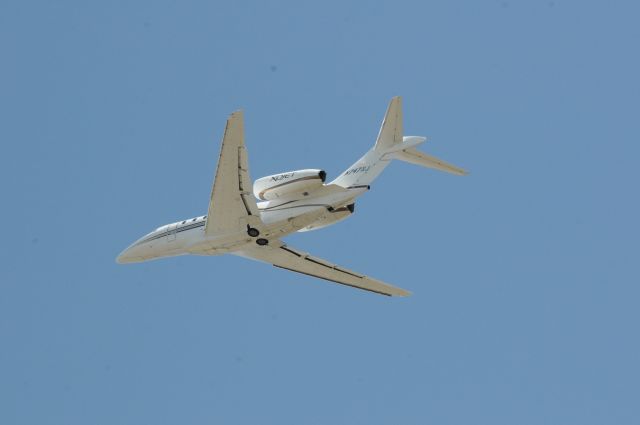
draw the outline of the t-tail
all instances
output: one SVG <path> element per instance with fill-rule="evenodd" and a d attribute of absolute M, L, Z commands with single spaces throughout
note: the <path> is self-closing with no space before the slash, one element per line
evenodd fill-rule
<path fill-rule="evenodd" d="M 427 154 L 417 151 L 416 146 L 425 142 L 427 138 L 416 136 L 403 136 L 403 123 L 401 97 L 397 96 L 391 99 L 377 138 L 375 146 L 331 183 L 346 188 L 369 186 L 392 160 L 398 160 L 459 175 L 466 175 L 467 171 Z"/>

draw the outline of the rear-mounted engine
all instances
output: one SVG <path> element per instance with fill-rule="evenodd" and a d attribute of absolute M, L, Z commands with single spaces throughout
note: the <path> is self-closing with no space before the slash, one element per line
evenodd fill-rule
<path fill-rule="evenodd" d="M 317 169 L 306 169 L 304 170 L 299 170 L 263 177 L 255 181 L 253 187 L 253 192 L 255 197 L 261 200 L 273 200 L 285 197 L 302 197 L 307 195 L 311 191 L 322 186 L 326 178 L 326 171 Z"/>

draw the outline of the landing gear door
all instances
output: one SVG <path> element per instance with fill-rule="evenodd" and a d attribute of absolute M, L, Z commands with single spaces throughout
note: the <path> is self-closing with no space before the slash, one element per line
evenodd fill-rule
<path fill-rule="evenodd" d="M 177 224 L 172 224 L 168 226 L 167 241 L 170 242 L 175 241 L 176 237 L 177 229 Z"/>

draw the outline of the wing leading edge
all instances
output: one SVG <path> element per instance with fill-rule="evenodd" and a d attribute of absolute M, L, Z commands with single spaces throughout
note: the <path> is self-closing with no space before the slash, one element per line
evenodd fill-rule
<path fill-rule="evenodd" d="M 210 235 L 216 233 L 229 233 L 243 229 L 250 224 L 254 224 L 260 221 L 259 211 L 254 197 L 251 192 L 252 183 L 249 175 L 247 154 L 244 141 L 243 111 L 237 111 L 231 114 L 227 121 L 209 204 L 205 234 Z"/>
<path fill-rule="evenodd" d="M 277 267 L 299 273 L 353 287 L 389 296 L 408 296 L 412 293 L 405 290 L 350 270 L 336 265 L 288 246 L 280 241 L 274 240 L 267 246 L 258 246 L 249 248 L 234 254 L 269 263 Z"/>

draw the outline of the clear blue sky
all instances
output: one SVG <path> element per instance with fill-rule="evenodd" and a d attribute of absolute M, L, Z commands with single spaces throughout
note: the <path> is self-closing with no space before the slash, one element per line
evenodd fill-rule
<path fill-rule="evenodd" d="M 0 118 L 3 243 L 0 250 L 0 424 L 636 424 L 640 423 L 639 257 L 640 57 L 638 53 L 640 5 L 632 1 L 243 2 L 171 1 L 128 2 L 4 1 L 0 5 Z M 373 144 L 389 98 L 403 95 L 406 134 L 430 136 L 424 150 L 472 171 L 464 178 L 394 163 L 358 203 L 354 218 L 328 229 L 287 238 L 289 244 L 414 291 L 410 299 L 390 299 L 319 281 L 234 257 L 184 257 L 129 266 L 116 265 L 113 259 L 130 242 L 158 225 L 205 213 L 225 120 L 234 109 L 245 109 L 246 139 L 253 178 L 297 168 L 325 168 L 332 179 Z"/>

